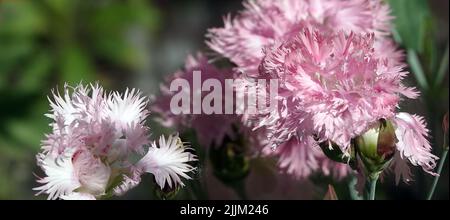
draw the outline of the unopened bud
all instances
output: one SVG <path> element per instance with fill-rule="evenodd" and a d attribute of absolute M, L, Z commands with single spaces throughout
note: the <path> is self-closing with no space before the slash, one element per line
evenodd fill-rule
<path fill-rule="evenodd" d="M 226 184 L 232 182 L 243 180 L 247 176 L 249 172 L 249 159 L 245 151 L 245 142 L 240 140 L 234 141 L 227 138 L 224 141 L 223 145 L 217 148 L 210 148 L 210 156 L 211 162 L 213 166 L 215 176 L 221 180 Z"/>
<path fill-rule="evenodd" d="M 170 187 L 166 184 L 164 188 L 162 189 L 158 187 L 155 187 L 155 193 L 157 197 L 158 198 L 164 200 L 169 200 L 174 199 L 180 190 L 181 187 L 180 186 Z"/>
<path fill-rule="evenodd" d="M 358 155 L 361 159 L 363 163 L 368 174 L 372 174 L 377 175 L 386 168 L 389 163 L 394 156 L 396 147 L 395 147 L 397 140 L 395 134 L 395 130 L 391 122 L 383 119 L 381 119 L 374 127 L 370 129 L 360 136 L 355 139 L 355 145 Z"/>

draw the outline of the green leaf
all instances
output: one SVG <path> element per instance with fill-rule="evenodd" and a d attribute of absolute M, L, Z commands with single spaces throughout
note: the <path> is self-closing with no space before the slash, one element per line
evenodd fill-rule
<path fill-rule="evenodd" d="M 129 2 L 116 2 L 112 4 L 104 6 L 95 5 L 91 7 L 98 9 L 88 18 L 87 29 L 89 30 L 90 46 L 98 57 L 116 65 L 120 68 L 135 69 L 140 67 L 147 62 L 145 54 L 148 52 L 137 43 L 133 42 L 132 36 L 137 35 L 132 32 L 137 30 L 142 36 L 147 36 L 148 32 L 156 30 L 159 20 L 159 16 L 152 6 L 142 1 L 131 1 Z M 87 10 L 92 10 L 92 8 L 88 8 Z"/>
<path fill-rule="evenodd" d="M 51 129 L 48 124 L 50 120 L 46 117 L 44 115 L 48 110 L 47 98 L 44 96 L 36 100 L 36 102 L 27 108 L 31 110 L 27 114 L 19 117 L 9 119 L 4 122 L 3 126 L 5 129 L 6 138 L 8 138 L 12 147 L 22 151 L 24 155 L 31 150 L 33 152 L 37 151 L 40 146 L 40 142 L 44 136 L 44 134 L 50 132 Z"/>
<path fill-rule="evenodd" d="M 89 20 L 91 22 L 87 23 L 88 27 L 92 33 L 106 33 L 104 34 L 116 33 L 124 31 L 130 23 L 134 23 L 133 19 L 134 13 L 128 6 L 123 3 L 116 2 L 112 4 L 102 5 L 94 5 L 87 9 L 86 13 L 90 15 Z M 96 11 L 90 11 L 94 9 Z"/>
<path fill-rule="evenodd" d="M 38 33 L 42 33 L 46 28 L 46 20 L 45 16 L 41 10 L 31 1 L 7 1 L 0 4 L 0 35 L 10 35 L 15 37 L 20 36 L 29 35 L 33 35 Z"/>
<path fill-rule="evenodd" d="M 29 57 L 35 50 L 35 46 L 31 40 L 26 37 L 9 38 L 0 38 L 0 78 L 3 74 L 7 74 L 18 65 L 22 65 L 24 61 L 29 58 Z"/>
<path fill-rule="evenodd" d="M 54 13 L 60 16 L 64 16 L 71 15 L 73 10 L 74 9 L 77 2 L 78 1 L 64 0 L 44 0 L 45 5 Z"/>
<path fill-rule="evenodd" d="M 70 84 L 76 84 L 81 82 L 87 83 L 92 82 L 95 78 L 94 76 L 95 72 L 94 68 L 91 63 L 87 55 L 81 48 L 74 46 L 66 47 L 62 53 L 61 60 L 61 72 L 62 76 L 61 80 Z"/>
<path fill-rule="evenodd" d="M 38 125 L 34 123 L 31 123 L 27 120 L 24 119 L 20 120 L 14 120 L 7 124 L 7 127 L 10 134 L 17 143 L 23 147 L 30 149 L 39 149 L 40 144 L 40 140 L 41 140 L 44 134 L 43 132 Z"/>
<path fill-rule="evenodd" d="M 151 2 L 139 0 L 135 0 L 133 1 L 116 1 L 109 4 L 98 4 L 95 2 L 90 3 L 83 9 L 85 13 L 90 15 L 86 23 L 91 32 L 95 32 L 100 33 L 104 32 L 109 33 L 126 31 L 129 27 L 138 25 L 145 29 L 154 30 L 158 28 L 160 21 L 160 15 L 157 9 L 153 6 Z"/>
<path fill-rule="evenodd" d="M 52 59 L 49 53 L 45 51 L 42 51 L 31 59 L 30 58 L 30 63 L 25 66 L 23 72 L 22 70 L 21 76 L 17 85 L 18 90 L 25 92 L 36 92 L 45 88 L 46 88 L 47 84 L 48 77 L 51 72 L 52 64 L 53 64 Z"/>
<path fill-rule="evenodd" d="M 408 62 L 410 65 L 412 72 L 414 75 L 420 87 L 423 91 L 427 91 L 429 88 L 429 86 L 427 78 L 421 64 L 417 54 L 413 49 L 409 49 L 407 52 L 407 58 Z"/>
<path fill-rule="evenodd" d="M 134 69 L 138 67 L 144 63 L 142 53 L 140 48 L 138 48 L 134 45 L 128 40 L 119 34 L 113 35 L 107 37 L 103 37 L 95 39 L 93 46 L 95 50 L 95 54 L 105 60 L 113 64 L 122 68 Z"/>
<path fill-rule="evenodd" d="M 155 6 L 151 2 L 139 0 L 135 0 L 137 1 L 132 1 L 130 5 L 130 9 L 135 12 L 134 15 L 137 23 L 141 24 L 148 28 L 152 31 L 157 31 L 161 22 L 161 15 Z"/>
<path fill-rule="evenodd" d="M 432 24 L 430 21 L 432 19 L 430 11 L 427 0 L 388 0 L 389 3 L 392 9 L 393 15 L 396 17 L 395 22 L 395 28 L 398 33 L 396 39 L 399 43 L 399 36 L 401 39 L 401 43 L 406 47 L 415 50 L 422 54 L 424 47 L 424 42 L 425 36 L 429 30 L 429 25 Z"/>
<path fill-rule="evenodd" d="M 448 71 L 449 61 L 449 45 L 447 42 L 447 46 L 443 56 L 441 60 L 437 74 L 435 80 L 434 85 L 437 86 L 441 85 L 445 77 L 445 75 Z"/>
<path fill-rule="evenodd" d="M 30 150 L 19 147 L 17 147 L 17 143 L 14 143 L 12 142 L 10 137 L 4 136 L 3 137 L 0 133 L 0 160 L 2 156 L 3 157 L 8 158 L 20 159 L 24 158 L 27 152 L 29 153 L 29 151 Z"/>

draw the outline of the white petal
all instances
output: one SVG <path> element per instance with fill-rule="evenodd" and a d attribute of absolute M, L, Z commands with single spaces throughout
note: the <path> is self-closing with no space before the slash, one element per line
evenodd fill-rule
<path fill-rule="evenodd" d="M 195 168 L 188 164 L 189 162 L 198 160 L 194 154 L 185 151 L 186 149 L 178 136 L 169 136 L 166 142 L 164 136 L 161 136 L 159 142 L 159 147 L 157 147 L 156 142 L 153 142 L 146 155 L 139 161 L 137 166 L 141 168 L 145 172 L 152 173 L 155 177 L 157 184 L 163 189 L 167 181 L 168 187 L 179 185 L 184 186 L 183 182 L 181 181 L 180 176 L 187 179 L 191 179 L 186 173 L 193 171 Z"/>
<path fill-rule="evenodd" d="M 140 171 L 136 170 L 135 170 L 131 176 L 131 177 L 124 175 L 123 174 L 123 179 L 121 184 L 114 188 L 113 191 L 115 195 L 120 196 L 124 194 L 131 189 L 135 187 L 140 183 L 141 179 L 140 177 L 141 173 Z"/>
<path fill-rule="evenodd" d="M 46 114 L 46 116 L 55 120 L 57 116 L 62 116 L 64 119 L 65 125 L 69 125 L 71 123 L 75 120 L 76 107 L 73 104 L 72 98 L 70 94 L 69 89 L 67 85 L 65 85 L 64 89 L 64 93 L 62 97 L 59 93 L 59 92 L 56 93 L 52 91 L 53 97 L 53 101 L 49 99 L 52 114 Z"/>
<path fill-rule="evenodd" d="M 75 151 L 71 149 L 64 154 L 57 158 L 50 154 L 43 156 L 45 158 L 41 162 L 41 166 L 47 176 L 36 181 L 45 185 L 33 188 L 33 190 L 39 191 L 36 195 L 43 193 L 49 194 L 48 199 L 56 199 L 61 197 L 72 193 L 73 191 L 81 186 L 81 184 L 75 172 L 74 167 L 72 163 L 72 157 Z"/>
<path fill-rule="evenodd" d="M 120 129 L 123 129 L 133 124 L 134 125 L 142 123 L 146 116 L 148 112 L 145 108 L 147 104 L 145 97 L 141 97 L 139 92 L 134 89 L 133 88 L 130 92 L 127 88 L 123 96 L 119 93 L 114 93 L 109 96 L 107 100 L 107 104 L 108 108 L 107 111 L 107 115 L 112 120 L 116 122 Z"/>
<path fill-rule="evenodd" d="M 64 200 L 96 200 L 95 196 L 91 195 L 92 194 L 84 193 L 75 192 L 70 194 L 61 196 L 60 198 Z"/>

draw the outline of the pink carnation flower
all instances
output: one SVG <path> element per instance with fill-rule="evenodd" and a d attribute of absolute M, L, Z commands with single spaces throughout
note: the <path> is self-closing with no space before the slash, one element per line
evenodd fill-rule
<path fill-rule="evenodd" d="M 295 139 L 322 141 L 332 141 L 338 144 L 345 154 L 349 153 L 350 140 L 366 131 L 371 125 L 381 118 L 395 121 L 400 140 L 397 146 L 402 156 L 408 158 L 412 164 L 422 166 L 428 173 L 434 166 L 435 156 L 430 153 L 429 145 L 426 141 L 426 130 L 421 129 L 423 121 L 419 120 L 408 125 L 397 120 L 396 109 L 402 95 L 409 98 L 415 98 L 419 95 L 414 89 L 403 86 L 401 82 L 407 73 L 403 71 L 403 52 L 398 50 L 392 40 L 388 38 L 392 19 L 388 5 L 378 0 L 325 0 L 321 1 L 293 0 L 272 1 L 268 0 L 249 0 L 244 3 L 245 9 L 235 17 L 227 16 L 224 20 L 224 27 L 210 29 L 208 35 L 210 39 L 207 43 L 210 48 L 237 65 L 237 69 L 251 78 L 262 79 L 279 79 L 279 112 L 268 111 L 257 117 L 256 128 L 264 127 L 268 132 L 269 145 L 280 146 L 273 154 L 280 156 L 280 166 L 289 172 L 301 177 L 306 176 L 318 166 L 319 160 L 312 149 L 307 151 L 300 149 L 305 144 L 293 144 Z M 414 132 L 400 132 L 404 126 L 415 127 Z M 404 169 L 398 169 L 407 177 L 408 172 Z M 346 173 L 340 166 L 332 166 Z M 246 86 L 256 86 L 251 81 Z M 405 146 L 405 141 L 413 145 Z M 298 146 L 298 150 L 288 146 Z M 335 30 L 342 30 L 338 35 Z M 310 31 L 312 26 L 315 31 Z"/>
<path fill-rule="evenodd" d="M 333 33 L 337 28 L 347 33 L 353 32 L 360 33 L 374 33 L 380 43 L 375 45 L 381 47 L 392 46 L 386 51 L 381 49 L 379 56 L 386 57 L 390 59 L 400 59 L 396 50 L 393 44 L 386 44 L 385 41 L 389 41 L 385 36 L 389 35 L 392 17 L 388 5 L 379 0 L 281 0 L 277 1 L 269 0 L 248 0 L 244 2 L 245 9 L 235 17 L 227 16 L 224 20 L 224 27 L 210 29 L 208 35 L 210 40 L 206 43 L 214 51 L 236 64 L 238 70 L 250 75 L 257 74 L 258 66 L 264 55 L 261 49 L 271 46 L 277 42 L 289 39 L 307 26 L 313 26 L 323 33 Z"/>
<path fill-rule="evenodd" d="M 249 140 L 253 146 L 259 142 L 255 135 L 251 134 L 251 128 L 243 124 L 240 116 L 235 114 L 206 114 L 202 111 L 201 114 L 193 114 L 194 105 L 202 104 L 191 101 L 190 106 L 190 114 L 173 114 L 170 108 L 170 102 L 176 92 L 171 92 L 167 84 L 161 85 L 161 95 L 154 100 L 151 107 L 152 111 L 159 114 L 158 120 L 165 126 L 170 127 L 174 126 L 179 130 L 184 130 L 191 128 L 195 131 L 200 145 L 206 148 L 211 147 L 219 147 L 223 143 L 225 136 L 234 139 L 237 135 L 248 134 Z M 170 76 L 167 80 L 168 83 L 175 79 L 185 79 L 189 83 L 192 101 L 192 94 L 200 91 L 194 91 L 193 86 L 193 71 L 201 71 L 201 84 L 210 79 L 217 79 L 221 84 L 222 88 L 225 88 L 225 79 L 233 79 L 234 75 L 230 69 L 220 69 L 209 62 L 207 57 L 200 53 L 195 56 L 188 56 L 184 69 L 177 72 Z M 210 92 L 201 92 L 202 100 Z M 222 112 L 225 113 L 225 100 L 223 99 Z M 233 109 L 235 109 L 235 103 L 233 103 Z M 222 92 L 224 98 L 225 92 Z"/>
<path fill-rule="evenodd" d="M 277 143 L 288 140 L 286 138 L 294 135 L 301 136 L 315 135 L 317 142 L 331 141 L 337 144 L 345 154 L 349 155 L 350 141 L 354 138 L 362 134 L 381 118 L 393 120 L 397 127 L 397 137 L 399 141 L 397 148 L 404 157 L 408 158 L 413 165 L 421 166 L 428 172 L 434 168 L 436 157 L 430 153 L 431 149 L 426 139 L 427 131 L 420 117 L 408 117 L 403 113 L 397 114 L 396 109 L 402 96 L 415 99 L 419 94 L 413 88 L 405 87 L 401 82 L 408 72 L 403 71 L 404 66 L 392 64 L 388 59 L 379 58 L 374 47 L 375 40 L 373 34 L 358 35 L 351 33 L 347 36 L 344 32 L 324 35 L 306 28 L 300 35 L 266 50 L 266 54 L 260 69 L 262 78 L 275 78 L 280 80 L 281 93 L 280 98 L 284 108 L 280 113 L 264 115 L 259 126 L 265 126 L 272 130 L 274 135 L 272 142 Z M 288 134 L 280 134 L 280 130 Z"/>
<path fill-rule="evenodd" d="M 54 93 L 54 100 L 50 101 L 51 111 L 47 116 L 54 120 L 51 124 L 52 131 L 42 143 L 42 152 L 37 155 L 38 164 L 43 170 L 46 176 L 37 180 L 42 185 L 33 189 L 48 195 L 48 199 L 96 199 L 108 194 L 107 189 L 114 187 L 113 194 L 121 194 L 139 183 L 140 175 L 145 172 L 153 173 L 157 179 L 164 179 L 157 184 L 164 186 L 165 182 L 169 184 L 183 184 L 178 176 L 187 177 L 186 173 L 194 169 L 186 163 L 195 160 L 195 156 L 184 151 L 181 144 L 177 144 L 178 148 L 175 151 L 173 145 L 166 146 L 164 141 L 158 148 L 154 145 L 149 148 L 147 155 L 134 165 L 130 161 L 131 157 L 144 154 L 144 146 L 148 144 L 148 127 L 144 124 L 148 113 L 146 109 L 147 101 L 135 90 L 126 90 L 124 96 L 116 92 L 107 95 L 99 85 L 93 85 L 86 87 L 80 85 L 74 88 L 69 88 L 66 84 L 63 96 Z M 165 154 L 156 153 L 169 148 Z M 152 161 L 152 167 L 145 166 Z M 111 185 L 118 182 L 120 185 Z M 172 179 L 167 179 L 168 174 Z M 168 140 L 174 140 L 171 136 Z"/>
<path fill-rule="evenodd" d="M 303 111 L 305 119 L 311 117 L 313 129 L 324 140 L 331 140 L 343 147 L 344 153 L 349 146 L 351 138 L 359 135 L 380 118 L 392 118 L 401 95 L 413 98 L 417 97 L 417 93 L 412 88 L 408 88 L 402 85 L 401 80 L 408 74 L 403 71 L 403 66 L 390 66 L 388 60 L 376 58 L 373 46 L 374 40 L 373 35 L 359 35 L 351 34 L 347 37 L 342 33 L 331 35 L 323 35 L 318 32 L 305 29 L 300 35 L 273 48 L 266 51 L 266 55 L 261 65 L 262 74 L 266 74 L 281 80 L 281 87 L 286 90 L 287 98 L 292 98 L 295 103 L 295 111 Z"/>

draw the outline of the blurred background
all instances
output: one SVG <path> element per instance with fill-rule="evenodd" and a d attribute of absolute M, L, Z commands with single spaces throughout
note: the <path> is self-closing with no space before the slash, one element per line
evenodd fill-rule
<path fill-rule="evenodd" d="M 86 83 L 99 81 L 107 89 L 122 90 L 127 87 L 138 87 L 145 95 L 158 94 L 159 85 L 164 77 L 182 67 L 186 56 L 199 50 L 206 50 L 203 37 L 209 27 L 222 26 L 222 15 L 242 9 L 241 0 L 116 0 L 83 1 L 79 0 L 0 0 L 0 199 L 41 199 L 45 197 L 34 197 L 33 187 L 37 186 L 33 173 L 42 174 L 36 166 L 35 156 L 40 147 L 40 141 L 49 129 L 50 120 L 43 116 L 49 109 L 47 97 L 53 88 L 61 87 L 66 82 L 73 85 L 81 81 Z M 449 1 L 435 0 L 390 0 L 396 22 L 395 38 L 406 52 L 413 71 L 408 80 L 408 85 L 415 85 L 422 90 L 421 99 L 401 104 L 404 111 L 425 115 L 430 126 L 435 154 L 440 155 L 442 151 L 443 135 L 441 124 L 443 116 L 448 110 L 449 89 L 448 84 L 448 65 Z M 256 160 L 251 163 L 251 171 L 245 182 L 249 199 L 322 199 L 328 184 L 333 184 L 340 198 L 348 199 L 348 180 L 338 182 L 322 177 L 300 182 L 278 173 L 273 168 L 273 162 Z M 177 195 L 177 199 L 229 199 L 238 198 L 235 192 L 216 179 L 207 166 L 201 168 L 199 174 Z M 379 199 L 424 199 L 433 178 L 419 169 L 413 168 L 415 181 L 408 185 L 401 183 L 396 187 L 392 175 L 383 179 L 377 191 Z M 140 185 L 119 199 L 156 199 L 152 179 L 148 176 Z M 448 163 L 447 161 L 435 194 L 435 199 L 449 199 Z M 152 127 L 153 136 L 164 132 L 156 123 Z M 422 70 L 425 78 L 416 73 Z M 197 183 L 202 180 L 201 188 Z M 416 68 L 420 64 L 421 70 Z"/>

